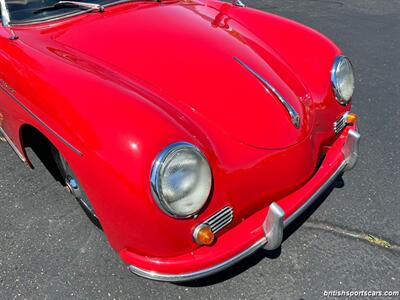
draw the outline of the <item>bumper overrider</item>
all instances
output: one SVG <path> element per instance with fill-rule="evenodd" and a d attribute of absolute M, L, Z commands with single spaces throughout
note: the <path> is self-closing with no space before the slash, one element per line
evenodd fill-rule
<path fill-rule="evenodd" d="M 158 258 L 142 257 L 127 251 L 121 251 L 121 257 L 126 262 L 135 262 L 128 265 L 130 271 L 142 277 L 160 281 L 176 282 L 189 281 L 207 276 L 221 271 L 233 265 L 261 248 L 272 250 L 279 248 L 282 242 L 284 230 L 316 201 L 333 183 L 338 176 L 354 167 L 358 159 L 358 155 L 360 135 L 355 125 L 346 128 L 328 151 L 322 164 L 313 177 L 301 188 L 253 215 L 221 236 L 213 247 L 201 247 L 188 254 L 172 258 Z M 174 273 L 169 272 L 174 269 Z"/>

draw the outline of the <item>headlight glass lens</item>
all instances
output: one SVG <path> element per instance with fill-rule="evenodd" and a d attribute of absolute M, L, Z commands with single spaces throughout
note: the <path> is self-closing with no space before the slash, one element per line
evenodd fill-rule
<path fill-rule="evenodd" d="M 208 163 L 206 159 L 199 149 L 188 143 L 177 143 L 168 147 L 158 156 L 152 170 L 151 181 L 154 196 L 160 207 L 168 214 L 177 217 L 189 217 L 197 213 L 203 207 L 207 200 L 211 190 L 212 182 L 212 174 Z"/>
<path fill-rule="evenodd" d="M 341 104 L 347 104 L 351 99 L 353 95 L 355 82 L 354 74 L 352 65 L 350 61 L 347 57 L 343 56 L 338 56 L 335 61 L 332 70 L 331 78 L 336 97 Z"/>

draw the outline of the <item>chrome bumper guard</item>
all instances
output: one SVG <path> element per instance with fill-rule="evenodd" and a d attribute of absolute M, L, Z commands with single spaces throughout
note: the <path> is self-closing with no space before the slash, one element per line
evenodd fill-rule
<path fill-rule="evenodd" d="M 360 134 L 354 130 L 349 130 L 347 139 L 342 149 L 345 160 L 343 162 L 322 186 L 296 211 L 284 221 L 285 214 L 283 210 L 278 204 L 274 202 L 270 205 L 268 213 L 263 225 L 265 236 L 242 252 L 226 261 L 206 269 L 190 273 L 176 274 L 161 274 L 156 272 L 145 270 L 129 264 L 128 268 L 131 272 L 143 277 L 154 280 L 172 282 L 180 282 L 189 281 L 212 275 L 230 267 L 246 257 L 252 254 L 262 247 L 268 250 L 273 250 L 279 248 L 282 242 L 284 229 L 287 227 L 316 201 L 321 195 L 336 179 L 340 174 L 353 168 L 357 164 L 358 157 Z"/>
<path fill-rule="evenodd" d="M 345 171 L 350 170 L 354 168 L 358 160 L 359 146 L 360 135 L 357 131 L 350 129 L 352 130 L 349 130 L 347 139 L 342 149 L 342 152 L 345 158 L 346 164 L 346 166 Z"/>
<path fill-rule="evenodd" d="M 351 129 L 348 133 L 348 136 L 343 146 L 342 151 L 345 159 L 339 167 L 323 185 L 294 213 L 285 220 L 284 219 L 285 213 L 275 202 L 270 205 L 269 211 L 266 219 L 263 225 L 266 239 L 266 244 L 264 248 L 268 250 L 273 250 L 279 248 L 281 244 L 283 236 L 283 230 L 287 227 L 305 211 L 309 208 L 314 201 L 318 199 L 321 195 L 335 180 L 342 172 L 350 170 L 356 165 L 358 158 L 360 134 L 356 131 Z"/>

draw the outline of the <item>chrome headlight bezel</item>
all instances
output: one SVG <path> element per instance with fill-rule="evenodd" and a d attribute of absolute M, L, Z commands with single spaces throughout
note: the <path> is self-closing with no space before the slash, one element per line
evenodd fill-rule
<path fill-rule="evenodd" d="M 355 87 L 354 86 L 355 83 L 354 70 L 353 66 L 350 60 L 347 56 L 341 55 L 337 56 L 333 64 L 331 71 L 331 81 L 333 88 L 334 93 L 336 98 L 339 103 L 343 105 L 347 105 L 351 100 L 354 92 Z M 339 86 L 339 81 L 337 72 L 339 67 L 344 61 L 347 63 L 350 68 L 351 74 L 353 79 L 352 88 L 352 92 L 350 97 L 345 97 L 342 92 Z"/>
<path fill-rule="evenodd" d="M 156 203 L 161 210 L 166 214 L 172 217 L 179 219 L 185 219 L 193 217 L 197 215 L 206 204 L 212 189 L 212 174 L 211 169 L 209 163 L 207 159 L 200 149 L 193 145 L 187 142 L 178 142 L 170 145 L 160 152 L 153 163 L 151 171 L 151 176 L 150 180 L 153 197 Z M 161 191 L 160 185 L 161 183 L 160 176 L 161 178 L 161 171 L 163 170 L 163 166 L 170 156 L 183 149 L 190 150 L 204 161 L 209 171 L 209 190 L 207 196 L 202 202 L 201 206 L 197 210 L 192 212 L 188 214 L 181 214 L 171 208 L 167 203 Z"/>

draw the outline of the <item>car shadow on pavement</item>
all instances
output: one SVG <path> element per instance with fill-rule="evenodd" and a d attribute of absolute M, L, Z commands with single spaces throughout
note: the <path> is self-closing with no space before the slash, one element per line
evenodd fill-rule
<path fill-rule="evenodd" d="M 272 251 L 268 251 L 264 249 L 260 249 L 253 254 L 234 265 L 220 272 L 210 276 L 196 280 L 178 283 L 173 283 L 181 286 L 194 287 L 201 287 L 214 285 L 226 281 L 235 277 L 249 269 L 255 266 L 261 261 L 266 258 L 269 259 L 278 259 L 282 251 L 281 247 Z M 344 181 L 340 175 L 331 186 L 297 219 L 285 229 L 284 233 L 283 242 L 287 239 L 304 224 L 326 199 L 335 188 L 340 188 L 344 187 Z"/>

